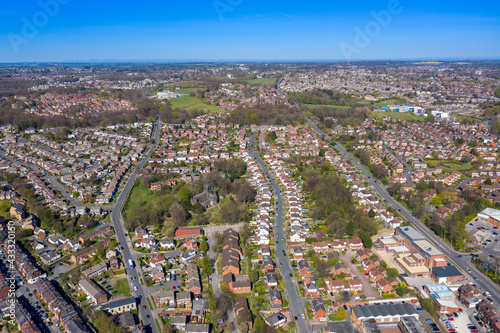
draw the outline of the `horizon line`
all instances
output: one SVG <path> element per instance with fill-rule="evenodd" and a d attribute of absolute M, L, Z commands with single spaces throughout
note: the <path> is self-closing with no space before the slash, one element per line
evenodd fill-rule
<path fill-rule="evenodd" d="M 348 60 L 344 59 L 99 59 L 77 60 L 45 61 L 31 61 L 9 62 L 0 62 L 0 65 L 22 65 L 45 64 L 89 64 L 130 63 L 186 64 L 203 63 L 237 63 L 241 62 L 254 63 L 331 63 L 374 62 L 386 61 L 389 62 L 409 62 L 418 61 L 423 62 L 427 61 L 431 62 L 447 62 L 468 61 L 477 62 L 500 61 L 500 56 L 496 57 L 452 57 L 434 57 L 424 58 L 420 57 L 416 58 L 385 58 L 363 59 L 352 59 Z"/>

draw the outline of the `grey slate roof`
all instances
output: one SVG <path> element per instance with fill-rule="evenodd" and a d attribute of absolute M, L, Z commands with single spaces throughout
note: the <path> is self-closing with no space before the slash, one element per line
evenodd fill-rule
<path fill-rule="evenodd" d="M 417 314 L 416 310 L 411 304 L 407 303 L 401 304 L 374 305 L 356 306 L 352 308 L 358 319 L 366 318 L 370 318 L 392 316 L 397 316 L 410 315 Z"/>

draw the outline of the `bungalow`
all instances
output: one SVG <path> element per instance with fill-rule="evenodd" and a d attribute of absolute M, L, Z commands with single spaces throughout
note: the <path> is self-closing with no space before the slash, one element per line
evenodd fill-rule
<path fill-rule="evenodd" d="M 108 267 L 106 262 L 102 262 L 100 263 L 95 265 L 83 271 L 82 270 L 82 274 L 85 278 L 89 278 L 90 279 L 100 275 L 108 270 Z"/>
<path fill-rule="evenodd" d="M 187 325 L 186 323 L 185 333 L 210 333 L 210 324 L 198 323 L 188 323 Z"/>
<path fill-rule="evenodd" d="M 201 238 L 203 235 L 203 230 L 200 228 L 178 228 L 175 232 L 175 239 L 194 238 Z"/>
<path fill-rule="evenodd" d="M 107 305 L 102 307 L 102 309 L 113 315 L 137 310 L 136 298 L 132 297 L 131 297 L 123 299 L 119 300 L 108 303 Z"/>
<path fill-rule="evenodd" d="M 162 267 L 160 266 L 155 266 L 150 273 L 150 277 L 154 280 L 155 283 L 159 283 L 165 281 L 166 279 L 164 271 Z"/>
<path fill-rule="evenodd" d="M 286 325 L 287 321 L 287 320 L 286 316 L 279 312 L 266 318 L 265 321 L 266 324 L 274 329 L 277 329 Z"/>

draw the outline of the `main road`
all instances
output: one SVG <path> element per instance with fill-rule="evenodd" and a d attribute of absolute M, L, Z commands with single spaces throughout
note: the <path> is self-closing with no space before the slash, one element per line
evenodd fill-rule
<path fill-rule="evenodd" d="M 482 292 L 489 291 L 493 300 L 496 304 L 500 304 L 500 291 L 499 286 L 494 283 L 491 279 L 477 269 L 471 261 L 472 256 L 455 251 L 451 245 L 446 242 L 431 230 L 425 226 L 423 222 L 413 216 L 411 212 L 388 193 L 385 187 L 375 180 L 367 169 L 360 164 L 356 158 L 341 145 L 337 143 L 335 146 L 346 158 L 350 159 L 355 166 L 360 170 L 373 187 L 388 204 L 397 209 L 401 216 L 411 223 L 414 228 L 426 237 L 429 242 L 442 252 L 459 267 L 468 272 L 475 281 L 473 281 L 479 288 Z M 307 120 L 308 125 L 317 133 L 322 136 L 326 136 L 309 118 Z"/>
<path fill-rule="evenodd" d="M 289 302 L 290 315 L 296 317 L 297 329 L 299 333 L 306 332 L 312 332 L 309 321 L 307 321 L 302 317 L 304 305 L 304 301 L 299 295 L 297 291 L 296 285 L 293 280 L 292 270 L 287 255 L 285 243 L 284 224 L 283 199 L 280 187 L 275 177 L 262 160 L 257 152 L 253 149 L 254 145 L 255 134 L 253 134 L 249 151 L 264 172 L 267 174 L 272 185 L 275 198 L 276 207 L 275 230 L 275 238 L 276 260 L 277 268 L 281 268 L 281 273 L 284 283 L 284 291 L 288 294 Z"/>
<path fill-rule="evenodd" d="M 133 248 L 129 238 L 126 234 L 124 223 L 121 212 L 132 187 L 144 165 L 158 145 L 161 125 L 159 118 L 155 129 L 154 142 L 150 147 L 148 151 L 140 162 L 136 166 L 134 170 L 131 174 L 117 199 L 113 209 L 110 214 L 110 218 L 114 228 L 117 240 L 119 244 L 123 259 L 123 263 L 127 266 L 126 272 L 127 280 L 131 288 L 131 292 L 133 296 L 140 299 L 140 303 L 138 308 L 138 312 L 144 326 L 148 327 L 148 331 L 159 333 L 158 329 L 154 321 L 153 314 L 148 305 L 147 299 L 148 295 L 144 292 L 144 289 L 140 282 L 140 277 L 136 268 L 133 269 L 128 265 L 129 259 L 134 260 L 133 253 Z M 141 308 L 145 305 L 146 309 Z"/>

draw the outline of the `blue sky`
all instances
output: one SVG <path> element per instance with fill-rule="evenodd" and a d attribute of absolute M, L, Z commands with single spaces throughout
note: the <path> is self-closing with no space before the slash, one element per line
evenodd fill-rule
<path fill-rule="evenodd" d="M 500 58 L 500 1 L 401 0 L 342 1 L 222 0 L 170 1 L 147 0 L 143 1 L 87 0 L 24 0 L 20 1 L 3 1 L 0 12 L 0 62 L 33 62 L 103 60 L 117 59 L 128 60 L 156 59 L 167 60 L 305 60 L 439 59 Z M 372 13 L 386 13 L 382 26 L 375 18 Z"/>

